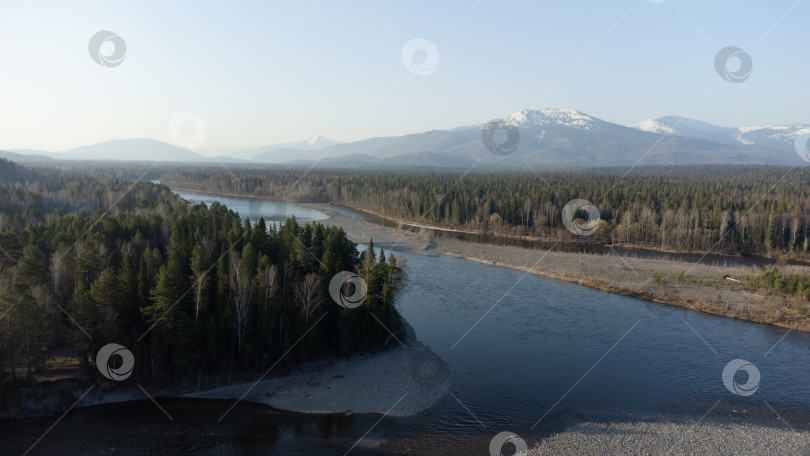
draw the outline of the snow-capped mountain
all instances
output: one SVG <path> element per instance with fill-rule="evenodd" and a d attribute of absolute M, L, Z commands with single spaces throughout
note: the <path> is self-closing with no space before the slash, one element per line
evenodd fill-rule
<path fill-rule="evenodd" d="M 782 150 L 795 150 L 795 140 L 798 135 L 806 134 L 810 134 L 810 125 L 802 124 L 794 124 L 790 125 L 771 125 L 748 127 L 744 127 L 740 128 L 739 141 L 745 144 L 754 144 Z"/>
<path fill-rule="evenodd" d="M 478 166 L 500 166 L 525 168 L 526 163 L 536 166 L 596 166 L 671 165 L 707 163 L 732 164 L 799 164 L 802 160 L 794 153 L 788 153 L 754 145 L 748 145 L 726 139 L 722 142 L 677 135 L 668 135 L 662 139 L 660 134 L 619 125 L 573 109 L 520 110 L 504 118 L 505 124 L 516 127 L 519 138 L 514 138 L 516 146 L 503 154 L 492 153 L 484 144 L 481 128 L 436 130 L 396 137 L 373 138 L 356 142 L 339 144 L 318 152 L 323 155 L 304 157 L 300 152 L 288 150 L 286 156 L 311 161 L 321 157 L 326 160 L 336 157 L 365 155 L 382 159 L 381 166 L 392 165 L 397 157 L 426 157 L 425 166 L 437 166 L 439 156 L 452 158 L 456 160 L 442 160 L 441 164 L 479 161 Z M 505 131 L 499 136 L 504 139 Z"/>
<path fill-rule="evenodd" d="M 703 121 L 677 116 L 667 116 L 659 118 L 646 120 L 630 127 L 657 134 L 670 134 L 698 138 L 725 144 L 736 144 L 740 142 L 737 138 L 739 134 L 739 130 L 735 128 L 717 126 Z"/>
<path fill-rule="evenodd" d="M 725 144 L 740 144 L 755 145 L 785 151 L 793 151 L 795 138 L 799 134 L 810 133 L 810 125 L 801 124 L 785 125 L 773 125 L 733 128 L 714 125 L 709 123 L 689 118 L 673 116 L 668 116 L 655 119 L 650 119 L 630 126 L 640 130 L 658 134 L 669 134 L 702 139 Z"/>
<path fill-rule="evenodd" d="M 596 118 L 573 109 L 546 109 L 534 110 L 524 109 L 513 114 L 507 117 L 505 121 L 520 128 L 544 126 L 561 126 L 591 131 L 598 131 L 603 129 L 605 122 L 600 119 Z"/>
<path fill-rule="evenodd" d="M 341 143 L 319 136 L 305 140 L 250 149 L 242 149 L 214 158 L 204 157 L 188 150 L 149 139 L 118 140 L 64 151 L 61 159 L 150 160 L 165 156 L 164 161 L 211 162 L 239 161 L 243 163 L 292 163 L 296 165 L 318 163 L 325 166 L 368 167 L 406 166 L 411 167 L 451 166 L 467 168 L 472 162 L 481 167 L 489 166 L 525 168 L 527 163 L 533 166 L 561 166 L 565 167 L 706 164 L 753 164 L 798 165 L 806 164 L 793 149 L 796 135 L 810 132 L 809 125 L 771 126 L 735 128 L 721 127 L 692 119 L 671 116 L 648 120 L 630 127 L 619 125 L 573 109 L 525 109 L 506 116 L 503 126 L 482 128 L 492 123 L 390 137 L 379 137 L 347 143 Z M 495 139 L 508 142 L 509 148 L 493 150 Z"/>
<path fill-rule="evenodd" d="M 631 128 L 635 128 L 644 131 L 660 134 L 676 134 L 676 130 L 666 122 L 662 121 L 668 118 L 662 118 L 660 119 L 649 119 L 636 124 L 630 125 Z"/>

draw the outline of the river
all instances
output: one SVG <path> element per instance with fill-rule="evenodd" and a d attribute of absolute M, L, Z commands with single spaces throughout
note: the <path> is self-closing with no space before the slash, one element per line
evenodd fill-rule
<path fill-rule="evenodd" d="M 719 420 L 803 429 L 810 428 L 810 334 L 672 308 L 509 269 L 446 256 L 435 257 L 401 254 L 407 262 L 408 280 L 397 307 L 416 332 L 417 338 L 448 363 L 452 392 L 432 408 L 414 417 L 398 418 L 369 415 L 307 415 L 281 411 L 260 405 L 241 404 L 222 423 L 216 421 L 233 401 L 160 399 L 173 421 L 148 401 L 81 408 L 70 412 L 30 454 L 68 455 L 81 454 L 189 454 L 212 455 L 249 454 L 344 454 L 361 436 L 365 437 L 350 453 L 360 455 L 416 454 L 486 455 L 492 436 L 507 430 L 532 443 L 574 421 L 630 420 L 648 418 Z M 9 454 L 19 454 L 56 420 L 56 416 L 28 422 L 4 422 L 0 432 Z M 733 395 L 723 383 L 723 368 L 735 358 L 750 361 L 762 376 L 757 390 L 750 396 Z M 248 210 L 251 200 L 205 196 L 181 191 L 183 198 L 210 202 L 212 197 L 236 209 Z M 318 211 L 289 205 L 284 208 L 302 221 L 324 219 Z M 737 373 L 736 384 L 746 383 L 746 374 Z"/>

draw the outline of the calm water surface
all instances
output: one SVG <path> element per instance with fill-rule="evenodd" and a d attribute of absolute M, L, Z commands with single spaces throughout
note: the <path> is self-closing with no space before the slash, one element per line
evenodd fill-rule
<path fill-rule="evenodd" d="M 77 409 L 68 414 L 30 454 L 66 455 L 89 454 L 197 454 L 201 455 L 268 454 L 342 455 L 368 431 L 350 454 L 487 455 L 490 438 L 501 431 L 512 431 L 532 443 L 576 420 L 625 420 L 664 415 L 672 419 L 700 419 L 711 409 L 705 421 L 726 420 L 787 428 L 770 407 L 795 428 L 810 429 L 810 335 L 664 306 L 512 270 L 457 258 L 405 255 L 410 280 L 399 301 L 399 310 L 415 330 L 418 338 L 448 363 L 453 391 L 435 407 L 411 418 L 381 418 L 377 415 L 304 415 L 248 404 L 238 405 L 222 423 L 216 421 L 232 401 L 160 399 L 174 419 L 170 421 L 150 401 Z M 20 454 L 58 418 L 52 417 L 24 423 L 3 423 L 0 429 L 0 454 Z M 722 373 L 727 362 L 739 358 L 752 362 L 762 374 L 757 393 L 747 397 L 735 396 L 723 386 Z M 215 197 L 237 209 L 250 201 Z M 309 209 L 290 207 L 300 221 Z M 736 381 L 745 383 L 745 374 L 739 373 Z M 180 192 L 186 199 L 197 196 Z"/>
<path fill-rule="evenodd" d="M 243 219 L 248 217 L 254 222 L 258 221 L 259 217 L 264 217 L 266 223 L 282 221 L 289 217 L 295 216 L 299 223 L 305 223 L 309 221 L 323 220 L 328 219 L 327 215 L 317 210 L 296 205 L 291 203 L 258 199 L 227 197 L 194 192 L 180 191 L 175 191 L 180 197 L 195 203 L 204 203 L 208 205 L 216 201 L 226 206 L 239 214 Z"/>

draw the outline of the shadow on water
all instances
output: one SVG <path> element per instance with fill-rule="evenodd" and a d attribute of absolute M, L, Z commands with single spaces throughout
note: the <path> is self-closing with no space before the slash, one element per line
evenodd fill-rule
<path fill-rule="evenodd" d="M 166 455 L 197 454 L 227 455 L 232 454 L 342 454 L 377 417 L 371 416 L 339 414 L 303 414 L 278 410 L 270 407 L 242 402 L 218 423 L 219 418 L 233 404 L 232 400 L 161 398 L 159 402 L 171 419 L 149 400 L 103 405 L 74 409 L 35 446 L 29 455 L 67 455 L 82 454 L 105 455 L 133 454 Z M 54 416 L 30 421 L 5 421 L 0 424 L 0 453 L 6 455 L 23 454 L 58 418 Z"/>

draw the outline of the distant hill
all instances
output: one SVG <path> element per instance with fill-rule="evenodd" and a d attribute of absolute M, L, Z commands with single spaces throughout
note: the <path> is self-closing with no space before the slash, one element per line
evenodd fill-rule
<path fill-rule="evenodd" d="M 187 149 L 163 142 L 146 138 L 136 138 L 134 139 L 117 139 L 98 144 L 80 147 L 64 151 L 60 154 L 73 159 L 96 160 L 115 160 L 138 161 L 148 161 L 153 162 L 158 160 L 168 162 L 204 161 L 206 158 Z"/>
<path fill-rule="evenodd" d="M 668 116 L 656 119 L 650 119 L 631 126 L 641 130 L 660 134 L 665 133 L 702 139 L 727 144 L 743 144 L 760 146 L 788 152 L 795 152 L 795 139 L 797 135 L 810 133 L 810 125 L 804 124 L 755 126 L 734 128 L 728 127 L 721 127 L 697 120 L 682 117 Z"/>
<path fill-rule="evenodd" d="M 143 161 L 154 162 L 158 161 L 171 162 L 201 162 L 214 160 L 180 147 L 160 141 L 147 138 L 135 138 L 133 139 L 116 139 L 97 144 L 77 147 L 56 153 L 37 150 L 23 149 L 17 149 L 7 152 L 0 151 L 0 156 L 5 153 L 16 161 L 25 162 L 38 162 L 50 160 L 81 160 L 104 161 Z"/>
<path fill-rule="evenodd" d="M 44 160 L 50 155 L 60 159 L 161 161 L 170 162 L 265 164 L 285 164 L 289 166 L 309 166 L 317 162 L 319 166 L 356 167 L 466 167 L 478 161 L 480 167 L 513 167 L 538 166 L 563 167 L 704 164 L 748 164 L 799 165 L 806 164 L 794 151 L 794 141 L 797 135 L 810 132 L 810 124 L 734 128 L 717 126 L 694 119 L 672 116 L 651 119 L 628 127 L 609 122 L 573 109 L 529 109 L 516 112 L 503 120 L 515 136 L 512 149 L 497 155 L 486 148 L 482 140 L 483 124 L 388 137 L 377 137 L 346 143 L 342 143 L 322 137 L 249 149 L 217 148 L 227 154 L 216 157 L 206 157 L 186 149 L 151 139 L 124 139 L 75 148 L 55 154 L 27 150 Z M 494 142 L 509 139 L 505 129 L 492 129 Z"/>
<path fill-rule="evenodd" d="M 312 151 L 324 149 L 340 143 L 337 141 L 321 136 L 316 136 L 307 140 L 283 143 L 255 148 L 243 149 L 237 150 L 227 154 L 226 156 L 245 160 L 262 161 L 284 161 L 285 155 L 288 151 Z M 289 159 L 289 154 L 285 156 Z"/>
<path fill-rule="evenodd" d="M 19 183 L 38 178 L 41 175 L 36 171 L 22 166 L 7 158 L 3 158 L 3 152 L 0 150 L 0 183 Z"/>
<path fill-rule="evenodd" d="M 770 125 L 752 127 L 744 127 L 740 128 L 740 141 L 747 144 L 755 144 L 766 147 L 793 152 L 795 149 L 795 140 L 797 135 L 802 134 L 810 134 L 810 125 L 801 124 L 776 126 Z"/>
<path fill-rule="evenodd" d="M 630 127 L 657 134 L 668 134 L 684 136 L 725 144 L 740 144 L 738 137 L 740 132 L 738 128 L 722 127 L 698 120 L 676 116 L 668 116 L 659 118 L 646 120 Z"/>
<path fill-rule="evenodd" d="M 0 159 L 2 158 L 21 163 L 39 163 L 53 161 L 52 157 L 43 153 L 40 151 L 23 149 L 25 150 L 5 151 L 0 150 Z"/>
<path fill-rule="evenodd" d="M 415 168 L 446 167 L 469 167 L 476 163 L 472 160 L 436 154 L 431 152 L 422 152 L 417 154 L 405 155 L 384 159 L 365 154 L 351 154 L 334 157 L 325 157 L 317 162 L 317 166 L 333 168 L 353 168 L 357 169 L 368 168 L 388 168 L 392 167 Z M 312 166 L 317 160 L 293 160 L 283 164 L 289 166 Z"/>
<path fill-rule="evenodd" d="M 299 155 L 297 160 L 313 160 L 328 151 L 327 157 L 362 154 L 383 159 L 385 164 L 393 164 L 392 159 L 406 156 L 408 161 L 418 160 L 419 154 L 426 159 L 423 166 L 432 166 L 431 162 L 438 156 L 464 160 L 469 164 L 480 159 L 480 166 L 508 166 L 525 167 L 526 163 L 535 166 L 629 166 L 637 163 L 641 165 L 716 164 L 766 164 L 793 165 L 803 163 L 795 153 L 755 145 L 720 143 L 698 138 L 648 132 L 608 122 L 572 109 L 545 109 L 541 110 L 522 110 L 506 118 L 505 122 L 516 127 L 520 137 L 516 150 L 509 155 L 495 155 L 483 145 L 480 128 L 470 128 L 432 131 L 395 137 L 375 138 L 336 145 L 324 150 L 307 152 L 305 156 Z M 270 157 L 255 157 L 253 162 L 268 162 Z"/>
<path fill-rule="evenodd" d="M 397 137 L 391 137 L 389 138 L 372 138 L 350 143 L 337 143 L 317 149 L 274 148 L 271 145 L 268 150 L 253 156 L 250 162 L 267 163 L 275 163 L 288 162 L 294 160 L 316 160 L 322 156 L 325 158 L 353 154 L 363 154 L 372 155 L 377 152 L 380 148 Z"/>

